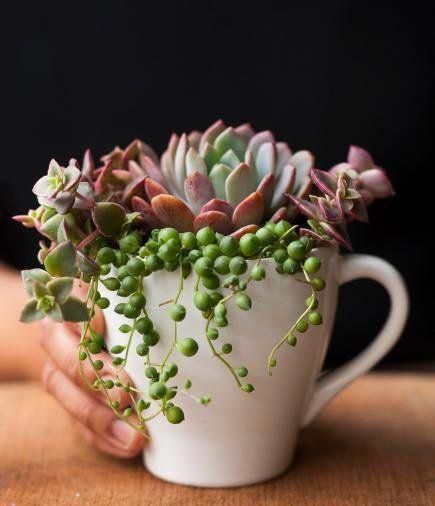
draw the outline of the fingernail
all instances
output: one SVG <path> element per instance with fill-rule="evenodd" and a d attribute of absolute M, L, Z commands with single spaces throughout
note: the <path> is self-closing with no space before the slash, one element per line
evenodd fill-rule
<path fill-rule="evenodd" d="M 115 420 L 111 425 L 111 431 L 115 438 L 120 442 L 123 447 L 128 448 L 131 444 L 135 437 L 135 430 L 124 422 L 120 420 Z"/>

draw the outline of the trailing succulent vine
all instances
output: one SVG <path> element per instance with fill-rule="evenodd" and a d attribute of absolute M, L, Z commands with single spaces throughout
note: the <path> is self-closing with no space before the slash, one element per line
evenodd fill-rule
<path fill-rule="evenodd" d="M 283 345 L 296 346 L 298 337 L 312 325 L 322 324 L 317 295 L 326 285 L 319 273 L 322 264 L 313 248 L 338 244 L 351 250 L 346 224 L 353 220 L 367 221 L 367 204 L 395 193 L 385 173 L 375 165 L 370 155 L 362 148 L 351 146 L 347 161 L 324 171 L 313 168 L 314 158 L 308 151 L 292 152 L 286 143 L 276 142 L 270 131 L 255 133 L 247 123 L 232 129 L 219 120 L 202 133 L 196 131 L 181 136 L 173 135 L 161 160 L 147 144 L 135 139 L 124 151 L 118 147 L 101 159 L 99 168 L 88 149 L 81 165 L 73 158 L 65 168 L 52 159 L 47 173 L 33 187 L 40 207 L 14 218 L 28 228 L 35 228 L 49 242 L 41 241 L 38 259 L 45 267 L 23 271 L 24 285 L 31 298 L 22 311 L 21 321 L 32 322 L 48 316 L 56 321 L 84 322 L 77 354 L 82 371 L 85 360 L 89 362 L 95 378 L 89 387 L 103 392 L 108 404 L 119 417 L 144 433 L 146 421 L 161 415 L 174 424 L 184 421 L 184 412 L 173 401 L 176 395 L 187 395 L 205 406 L 212 399 L 191 394 L 189 378 L 174 385 L 174 378 L 181 375 L 175 362 L 176 352 L 190 358 L 197 353 L 199 346 L 205 345 L 234 379 L 236 386 L 247 394 L 255 390 L 247 380 L 249 365 L 231 364 L 232 343 L 218 345 L 219 329 L 228 325 L 227 309 L 230 303 L 246 312 L 254 305 L 248 294 L 250 283 L 260 283 L 266 276 L 265 259 L 273 259 L 277 275 L 296 276 L 307 296 L 305 309 L 273 347 L 265 365 L 270 375 L 277 364 L 277 352 Z M 118 331 L 127 335 L 126 344 L 112 346 L 114 380 L 102 378 L 100 372 L 105 364 L 97 357 L 106 347 L 104 337 L 91 328 L 91 320 L 96 307 L 108 309 L 111 301 L 100 294 L 101 285 L 125 299 L 111 309 L 126 319 Z M 177 293 L 163 303 L 173 324 L 172 336 L 161 336 L 148 313 L 143 279 L 161 270 L 172 272 L 179 278 Z M 186 317 L 186 309 L 180 302 L 185 278 L 195 276 L 193 303 L 204 318 L 203 336 L 181 337 L 178 326 Z M 143 360 L 145 376 L 149 379 L 148 392 L 143 392 L 121 381 L 119 373 L 133 352 Z M 130 394 L 131 405 L 121 408 L 110 392 L 120 387 Z M 88 286 L 86 300 L 81 300 L 71 294 L 75 280 Z M 157 363 L 153 357 L 153 347 L 163 340 L 167 351 Z M 142 335 L 142 342 L 131 350 L 134 333 Z"/>

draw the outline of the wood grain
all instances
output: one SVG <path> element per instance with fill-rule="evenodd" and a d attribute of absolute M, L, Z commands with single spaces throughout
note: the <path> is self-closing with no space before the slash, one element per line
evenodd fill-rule
<path fill-rule="evenodd" d="M 369 375 L 358 381 L 337 398 L 311 426 L 302 433 L 297 457 L 291 469 L 281 477 L 266 483 L 245 488 L 220 490 L 181 487 L 160 481 L 144 470 L 140 460 L 122 461 L 108 457 L 86 446 L 74 432 L 67 416 L 38 384 L 20 383 L 0 385 L 0 504 L 12 506 L 43 505 L 207 505 L 347 505 L 382 506 L 395 505 L 418 506 L 435 504 L 435 375 L 377 373 Z"/>

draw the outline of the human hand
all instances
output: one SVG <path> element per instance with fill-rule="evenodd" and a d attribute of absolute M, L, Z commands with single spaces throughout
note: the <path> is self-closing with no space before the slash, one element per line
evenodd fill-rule
<path fill-rule="evenodd" d="M 144 437 L 123 421 L 117 418 L 112 409 L 107 406 L 106 400 L 101 392 L 90 390 L 81 377 L 77 354 L 77 349 L 80 338 L 79 325 L 64 323 L 62 324 L 44 320 L 41 339 L 41 344 L 47 355 L 47 360 L 42 373 L 42 380 L 48 391 L 68 412 L 72 417 L 75 425 L 88 444 L 114 456 L 127 458 L 132 457 L 139 453 L 145 442 Z M 103 352 L 97 357 L 105 363 L 99 374 L 105 379 L 114 378 L 114 373 L 111 364 L 111 357 Z M 112 400 L 118 400 L 121 406 L 127 405 L 131 400 L 129 394 L 120 389 L 112 389 L 111 394 Z M 92 327 L 96 332 L 104 333 L 104 319 L 101 311 L 97 310 L 92 322 Z M 92 385 L 96 375 L 87 361 L 82 362 L 84 375 Z M 117 375 L 124 384 L 131 382 L 125 372 L 121 372 Z"/>

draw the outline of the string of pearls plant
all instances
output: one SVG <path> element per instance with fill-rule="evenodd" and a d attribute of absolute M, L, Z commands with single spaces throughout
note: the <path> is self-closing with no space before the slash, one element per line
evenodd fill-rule
<path fill-rule="evenodd" d="M 190 394 L 191 380 L 185 379 L 181 384 L 172 384 L 180 372 L 176 360 L 176 351 L 189 358 L 196 354 L 203 337 L 209 346 L 212 357 L 216 357 L 234 378 L 236 386 L 246 393 L 254 392 L 254 385 L 244 380 L 248 375 L 247 364 L 231 364 L 229 357 L 232 351 L 232 343 L 226 342 L 217 347 L 219 328 L 228 326 L 227 305 L 233 302 L 240 310 L 249 311 L 253 305 L 248 293 L 250 283 L 263 281 L 267 273 L 261 263 L 264 258 L 273 258 L 276 264 L 276 272 L 282 275 L 302 275 L 307 288 L 306 309 L 295 322 L 289 325 L 289 330 L 273 348 L 266 365 L 270 375 L 277 362 L 276 353 L 283 344 L 295 347 L 298 333 L 304 333 L 310 325 L 321 325 L 322 317 L 317 307 L 316 293 L 324 288 L 325 283 L 321 277 L 310 277 L 320 269 L 320 260 L 310 253 L 314 242 L 306 236 L 298 236 L 297 227 L 282 219 L 278 224 L 269 223 L 255 232 L 243 235 L 240 240 L 214 232 L 210 227 L 203 228 L 196 233 L 188 232 L 181 233 L 170 227 L 152 230 L 148 240 L 141 247 L 139 235 L 133 232 L 120 239 L 118 249 L 105 245 L 93 245 L 93 249 L 99 248 L 94 256 L 101 269 L 97 276 L 83 276 L 89 284 L 87 304 L 92 315 L 95 305 L 103 309 L 109 308 L 109 299 L 101 296 L 98 290 L 99 284 L 125 298 L 125 302 L 117 304 L 113 311 L 124 316 L 126 321 L 119 328 L 120 333 L 128 334 L 127 345 L 116 344 L 109 350 L 115 357 L 112 362 L 117 381 L 104 380 L 99 373 L 104 363 L 96 358 L 104 348 L 104 337 L 91 329 L 89 321 L 84 322 L 78 354 L 79 362 L 88 360 L 95 373 L 95 382 L 89 386 L 103 391 L 108 402 L 116 414 L 139 430 L 144 431 L 146 422 L 162 413 L 170 423 L 179 423 L 184 420 L 184 412 L 172 401 L 180 391 L 206 406 L 212 400 L 207 396 L 196 397 Z M 162 269 L 179 274 L 179 288 L 173 299 L 161 302 L 168 308 L 168 316 L 173 322 L 173 334 L 161 364 L 152 359 L 152 349 L 161 339 L 146 310 L 146 296 L 143 292 L 143 279 Z M 183 281 L 189 276 L 196 276 L 195 289 L 191 295 L 195 306 L 204 318 L 204 335 L 178 338 L 177 325 L 186 317 L 186 308 L 178 302 L 184 287 Z M 144 372 L 149 381 L 148 392 L 140 392 L 131 385 L 123 384 L 119 379 L 119 371 L 127 362 L 134 332 L 141 334 L 142 341 L 134 351 L 144 362 Z M 131 405 L 120 411 L 118 402 L 110 400 L 112 388 L 122 388 L 131 395 Z M 247 259 L 257 259 L 249 273 Z M 130 423 L 134 417 L 139 423 Z"/>

